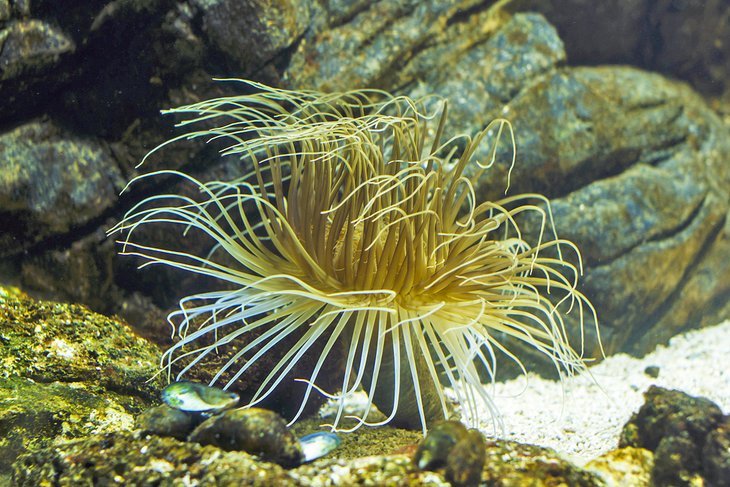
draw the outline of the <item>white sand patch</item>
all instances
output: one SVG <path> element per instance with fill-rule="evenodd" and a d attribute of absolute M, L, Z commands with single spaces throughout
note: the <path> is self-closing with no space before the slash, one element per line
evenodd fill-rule
<path fill-rule="evenodd" d="M 643 403 L 643 392 L 653 384 L 667 388 L 680 390 L 694 396 L 703 396 L 717 403 L 727 415 L 730 410 L 730 379 L 728 351 L 730 347 L 730 320 L 719 325 L 689 332 L 672 339 L 668 346 L 661 346 L 641 360 L 624 354 L 613 355 L 590 369 L 593 378 L 583 375 L 567 379 L 563 383 L 546 380 L 531 374 L 526 378 L 519 378 L 509 382 L 496 384 L 492 390 L 495 403 L 502 416 L 504 427 L 504 438 L 553 448 L 576 463 L 582 464 L 616 447 L 622 426 Z M 484 421 L 480 428 L 490 435 L 493 429 L 488 410 L 483 412 Z M 643 371 L 649 366 L 659 367 L 659 376 L 653 379 Z"/>

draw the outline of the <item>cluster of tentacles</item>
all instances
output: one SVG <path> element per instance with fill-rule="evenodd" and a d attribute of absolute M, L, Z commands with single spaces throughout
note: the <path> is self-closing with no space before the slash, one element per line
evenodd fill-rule
<path fill-rule="evenodd" d="M 520 340 L 551 358 L 558 370 L 570 373 L 583 367 L 581 347 L 572 348 L 561 313 L 575 305 L 578 313 L 596 316 L 591 305 L 575 286 L 581 270 L 562 257 L 567 249 L 581 262 L 576 246 L 556 237 L 547 199 L 535 194 L 509 196 L 497 201 L 475 201 L 474 185 L 497 157 L 500 140 L 507 139 L 514 164 L 514 141 L 509 121 L 496 120 L 473 138 L 462 136 L 442 140 L 448 124 L 446 110 L 424 114 L 423 103 L 373 90 L 333 94 L 285 91 L 246 81 L 256 94 L 210 100 L 170 111 L 191 117 L 180 126 L 205 126 L 176 138 L 202 137 L 227 141 L 223 156 L 239 158 L 252 172 L 238 180 L 202 182 L 180 172 L 162 171 L 145 175 L 173 174 L 200 189 L 197 199 L 174 193 L 150 197 L 132 209 L 112 231 L 122 233 L 123 254 L 142 256 L 147 264 L 163 264 L 223 281 L 226 289 L 186 296 L 169 319 L 180 339 L 162 357 L 165 368 L 186 359 L 178 378 L 233 340 L 250 337 L 219 370 L 213 382 L 229 371 L 228 387 L 268 353 L 279 357 L 248 404 L 255 405 L 272 393 L 298 361 L 318 343 L 316 365 L 305 381 L 308 387 L 301 407 L 314 390 L 341 401 L 334 428 L 342 421 L 344 398 L 361 387 L 388 417 L 377 423 L 361 417 L 356 425 L 385 423 L 403 414 L 405 401 L 412 402 L 421 425 L 448 415 L 449 405 L 443 386 L 451 386 L 468 420 L 475 422 L 480 406 L 493 404 L 479 374 L 494 377 L 499 355 L 521 363 L 503 338 Z M 141 244 L 133 238 L 140 225 L 179 224 L 181 231 L 203 232 L 215 246 L 205 256 Z M 316 382 L 335 347 L 345 347 L 340 391 L 322 391 Z M 543 223 L 536 242 L 525 241 L 518 225 L 518 215 L 530 211 Z M 474 161 L 475 150 L 488 142 L 491 159 Z M 423 399 L 426 389 L 434 393 L 436 410 Z M 282 349 L 284 339 L 295 344 Z"/>

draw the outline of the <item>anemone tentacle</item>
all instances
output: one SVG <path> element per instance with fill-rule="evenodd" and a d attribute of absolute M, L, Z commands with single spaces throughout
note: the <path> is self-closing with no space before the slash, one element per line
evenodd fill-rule
<path fill-rule="evenodd" d="M 213 99 L 169 111 L 191 117 L 178 125 L 188 128 L 203 122 L 217 127 L 192 130 L 162 145 L 186 138 L 230 141 L 221 154 L 240 158 L 252 167 L 250 173 L 238 180 L 202 182 L 174 170 L 154 173 L 175 176 L 199 189 L 199 198 L 173 194 L 152 196 L 134 207 L 112 231 L 122 233 L 122 253 L 144 258 L 144 265 L 161 264 L 224 281 L 230 289 L 188 296 L 168 318 L 179 340 L 163 355 L 161 364 L 169 370 L 186 360 L 178 379 L 208 356 L 239 338 L 248 339 L 220 368 L 211 382 L 233 373 L 226 388 L 288 340 L 295 343 L 278 354 L 279 359 L 259 384 L 248 405 L 260 403 L 280 386 L 285 376 L 317 343 L 321 345 L 310 376 L 299 379 L 306 384 L 304 402 L 314 390 L 340 401 L 333 428 L 344 418 L 344 398 L 360 387 L 369 393 L 371 402 L 379 387 L 393 387 L 392 404 L 380 404 L 390 419 L 397 418 L 403 389 L 414 389 L 418 418 L 424 430 L 430 420 L 422 394 L 427 389 L 434 392 L 438 414 L 448 416 L 449 404 L 443 386 L 452 387 L 470 423 L 476 423 L 480 403 L 495 411 L 477 368 L 482 367 L 493 380 L 500 353 L 526 369 L 502 338 L 506 336 L 525 343 L 550 358 L 561 375 L 583 369 L 583 314 L 595 321 L 595 309 L 576 286 L 583 268 L 576 245 L 557 236 L 548 199 L 538 194 L 507 196 L 498 201 L 477 202 L 474 189 L 481 175 L 496 163 L 500 140 L 508 134 L 513 165 L 515 161 L 515 142 L 510 122 L 497 119 L 473 138 L 463 136 L 441 141 L 448 126 L 446 109 L 426 114 L 424 103 L 374 90 L 332 94 L 286 91 L 247 81 L 257 94 Z M 179 225 L 185 233 L 198 232 L 211 240 L 213 249 L 205 256 L 135 242 L 140 225 Z M 324 391 L 316 382 L 337 344 L 345 343 L 341 391 Z M 580 320 L 579 347 L 573 348 L 561 313 L 577 305 Z M 525 240 L 517 220 L 525 213 L 536 214 L 540 223 L 536 243 Z M 473 159 L 479 144 L 491 143 L 487 162 Z M 565 250 L 576 256 L 577 265 L 564 258 Z M 383 423 L 368 420 L 367 413 L 356 425 Z M 392 378 L 392 385 L 383 385 L 384 376 Z"/>

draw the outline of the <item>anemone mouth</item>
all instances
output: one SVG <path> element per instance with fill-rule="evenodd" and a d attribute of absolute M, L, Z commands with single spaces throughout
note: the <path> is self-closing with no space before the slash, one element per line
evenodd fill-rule
<path fill-rule="evenodd" d="M 494 378 L 498 352 L 523 365 L 499 337 L 508 336 L 523 342 L 549 357 L 562 375 L 584 368 L 582 334 L 584 310 L 596 322 L 592 304 L 576 288 L 581 263 L 577 246 L 556 236 L 548 199 L 536 194 L 510 196 L 494 202 L 476 202 L 473 188 L 482 173 L 496 161 L 500 140 L 508 137 L 514 165 L 514 139 L 509 121 L 498 119 L 473 138 L 463 136 L 441 141 L 447 124 L 445 103 L 439 115 L 426 113 L 421 102 L 376 91 L 331 94 L 285 91 L 246 81 L 257 94 L 211 100 L 170 111 L 193 115 L 180 126 L 215 121 L 216 128 L 191 131 L 175 139 L 200 137 L 230 141 L 223 153 L 251 164 L 251 173 L 238 180 L 202 182 L 177 171 L 158 171 L 139 178 L 171 173 L 200 189 L 200 199 L 173 194 L 151 196 L 134 207 L 110 232 L 123 232 L 121 254 L 141 256 L 147 265 L 162 264 L 224 281 L 228 289 L 186 296 L 168 319 L 179 339 L 163 356 L 161 365 L 169 371 L 180 361 L 187 363 L 177 375 L 180 379 L 207 356 L 241 338 L 246 342 L 233 352 L 212 379 L 213 384 L 229 373 L 227 388 L 266 355 L 293 341 L 260 383 L 248 406 L 256 405 L 273 393 L 299 360 L 320 344 L 302 404 L 292 423 L 299 417 L 310 394 L 315 390 L 341 402 L 333 428 L 343 419 L 344 397 L 362 386 L 371 398 L 385 375 L 392 377 L 393 401 L 386 423 L 398 414 L 400 391 L 406 379 L 415 393 L 419 420 L 424 430 L 432 415 L 426 413 L 421 390 L 433 389 L 442 418 L 449 414 L 442 383 L 453 387 L 470 423 L 476 423 L 480 403 L 494 409 L 477 371 L 479 365 Z M 134 240 L 138 227 L 151 224 L 172 224 L 204 235 L 214 243 L 206 256 L 145 245 Z M 345 357 L 340 392 L 325 392 L 316 382 L 334 348 L 344 346 Z M 537 242 L 528 243 L 523 237 L 516 219 L 522 213 L 536 213 L 541 223 Z M 572 346 L 562 316 L 563 309 L 575 306 L 580 316 L 579 352 Z M 489 161 L 473 160 L 478 145 L 490 142 Z M 577 266 L 562 256 L 565 250 L 573 253 Z M 366 415 L 355 425 L 371 424 Z"/>

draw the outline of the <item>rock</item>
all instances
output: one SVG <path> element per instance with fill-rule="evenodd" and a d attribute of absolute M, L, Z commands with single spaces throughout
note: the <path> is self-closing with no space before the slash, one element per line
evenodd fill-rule
<path fill-rule="evenodd" d="M 47 95 L 41 90 L 48 89 L 55 90 L 69 77 L 67 73 L 59 73 L 57 68 L 63 60 L 71 57 L 76 50 L 76 42 L 51 23 L 36 19 L 15 19 L 5 23 L 2 19 L 8 20 L 13 14 L 7 3 L 0 2 L 0 22 L 4 23 L 0 28 L 0 119 L 4 119 L 26 109 L 23 105 L 26 99 L 34 97 L 45 99 Z"/>
<path fill-rule="evenodd" d="M 0 402 L 3 406 L 0 410 L 0 431 L 4 432 L 0 440 L 0 485 L 3 477 L 10 473 L 10 467 L 19 454 L 50 446 L 56 442 L 74 439 L 93 433 L 101 433 L 119 430 L 131 430 L 133 426 L 133 413 L 145 403 L 138 398 L 130 397 L 103 390 L 90 384 L 53 382 L 49 383 L 39 383 L 27 378 L 20 377 L 0 378 Z"/>
<path fill-rule="evenodd" d="M 482 42 L 472 41 L 476 44 L 464 52 L 455 51 L 454 42 L 431 46 L 418 53 L 403 76 L 424 79 L 407 94 L 416 98 L 438 95 L 449 101 L 449 129 L 452 134 L 463 133 L 472 134 L 486 125 L 499 115 L 504 105 L 543 74 L 553 70 L 566 60 L 563 44 L 556 31 L 542 16 L 534 14 L 518 14 L 510 18 L 502 18 L 489 11 L 479 14 L 483 23 L 491 23 L 495 31 Z M 490 151 L 484 143 L 477 153 L 480 160 L 486 160 Z M 433 107 L 436 101 L 426 104 Z"/>
<path fill-rule="evenodd" d="M 696 485 L 708 473 L 714 478 L 723 468 L 727 468 L 727 454 L 716 448 L 720 443 L 727 440 L 727 431 L 719 428 L 723 418 L 722 412 L 717 405 L 704 398 L 695 398 L 680 392 L 653 386 L 645 393 L 645 403 L 623 428 L 618 447 L 636 447 L 645 448 L 654 452 L 654 466 L 652 472 L 652 480 L 655 485 Z M 706 473 L 705 464 L 710 468 Z"/>
<path fill-rule="evenodd" d="M 457 421 L 448 420 L 435 423 L 418 446 L 414 456 L 414 462 L 418 469 L 436 471 L 443 469 L 446 479 L 455 486 L 475 486 L 480 484 L 486 456 L 486 446 L 484 438 L 478 430 L 472 429 L 468 430 L 464 425 Z"/>
<path fill-rule="evenodd" d="M 717 405 L 705 398 L 696 398 L 679 391 L 669 390 L 656 386 L 651 386 L 644 395 L 645 403 L 624 427 L 619 444 L 620 447 L 628 446 L 645 448 L 654 451 L 665 437 L 684 431 L 696 442 L 701 443 L 710 431 L 718 425 L 722 416 L 722 412 Z"/>
<path fill-rule="evenodd" d="M 487 485 L 504 486 L 502 487 L 529 485 L 541 486 L 556 485 L 565 485 L 585 487 L 597 487 L 602 485 L 601 481 L 593 474 L 566 461 L 549 448 L 542 448 L 537 446 L 517 443 L 512 441 L 486 440 L 486 458 L 481 481 Z"/>
<path fill-rule="evenodd" d="M 154 346 L 137 337 L 126 324 L 92 313 L 80 306 L 35 301 L 23 295 L 0 288 L 0 362 L 3 366 L 0 375 L 0 429 L 3 433 L 0 439 L 0 477 L 8 474 L 12 463 L 19 454 L 90 434 L 129 429 L 133 427 L 132 415 L 149 405 L 158 385 L 146 382 L 154 375 L 159 352 Z"/>
<path fill-rule="evenodd" d="M 57 64 L 61 55 L 72 53 L 75 49 L 74 42 L 52 26 L 38 20 L 24 20 L 9 23 L 0 32 L 0 43 L 4 47 L 0 53 L 0 81 L 5 81 L 29 74 L 37 74 L 48 71 Z"/>
<path fill-rule="evenodd" d="M 658 366 L 650 365 L 650 366 L 645 367 L 644 374 L 648 376 L 648 377 L 655 378 L 659 377 L 660 371 L 660 367 Z"/>
<path fill-rule="evenodd" d="M 483 436 L 477 429 L 470 429 L 465 437 L 461 439 L 454 445 L 453 454 L 448 457 L 446 464 L 446 478 L 455 486 L 473 486 L 480 485 L 482 476 L 482 472 L 486 457 L 486 444 Z"/>
<path fill-rule="evenodd" d="M 0 296 L 0 329 L 3 346 L 0 350 L 0 361 L 3 365 L 2 377 L 24 377 L 40 383 L 61 382 L 86 382 L 116 392 L 135 395 L 148 400 L 157 396 L 160 381 L 147 382 L 156 373 L 160 353 L 158 348 L 136 335 L 126 323 L 91 312 L 83 306 L 32 300 L 26 297 Z"/>
<path fill-rule="evenodd" d="M 570 64 L 631 64 L 658 71 L 689 81 L 699 90 L 707 94 L 721 93 L 729 87 L 728 78 L 728 46 L 730 42 L 730 6 L 725 2 L 707 2 L 700 0 L 691 0 L 679 2 L 653 2 L 645 0 L 610 0 L 598 3 L 587 0 L 515 0 L 507 7 L 512 11 L 538 11 L 557 27 L 566 46 Z"/>
<path fill-rule="evenodd" d="M 651 473 L 654 466 L 654 456 L 652 452 L 643 448 L 625 447 L 613 450 L 587 463 L 584 467 L 601 478 L 607 487 L 642 487 L 650 485 L 651 479 Z"/>
<path fill-rule="evenodd" d="M 281 52 L 295 43 L 308 26 L 311 14 L 311 0 L 263 1 L 248 0 L 244 1 L 228 0 L 194 0 L 202 13 L 203 28 L 211 45 L 226 57 L 234 61 L 241 73 L 251 73 L 273 59 Z"/>
<path fill-rule="evenodd" d="M 718 486 L 725 485 L 730 481 L 730 417 L 726 415 L 721 423 L 707 435 L 704 447 L 701 454 L 702 460 L 702 469 L 708 485 L 714 485 Z"/>
<path fill-rule="evenodd" d="M 94 140 L 72 135 L 51 121 L 40 119 L 22 125 L 0 135 L 0 203 L 4 224 L 4 231 L 0 243 L 0 255 L 6 256 L 18 253 L 50 237 L 62 236 L 100 216 L 117 201 L 117 192 L 123 187 L 123 177 L 104 145 Z"/>
<path fill-rule="evenodd" d="M 432 426 L 423 440 L 419 445 L 414 457 L 414 461 L 417 467 L 424 470 L 434 470 L 445 466 L 448 459 L 454 449 L 456 444 L 467 437 L 468 431 L 466 427 L 458 421 L 439 421 Z"/>
<path fill-rule="evenodd" d="M 289 431 L 283 418 L 274 412 L 258 408 L 230 410 L 211 417 L 202 423 L 190 434 L 189 441 L 199 443 L 203 445 L 214 445 L 227 451 L 245 451 L 260 458 L 264 461 L 276 463 L 286 468 L 296 466 L 302 462 L 303 456 L 299 440 Z"/>
<path fill-rule="evenodd" d="M 260 486 L 279 485 L 283 486 L 294 485 L 280 466 L 270 463 L 261 463 L 245 452 L 226 452 L 212 446 L 202 446 L 173 439 L 150 436 L 140 438 L 129 432 L 119 432 L 103 435 L 98 435 L 22 456 L 14 466 L 13 481 L 19 487 L 48 484 L 69 485 L 80 485 L 84 484 L 109 485 L 118 484 L 144 486 L 182 484 L 232 486 L 244 484 Z"/>
<path fill-rule="evenodd" d="M 599 3 L 588 0 L 513 0 L 508 7 L 513 12 L 523 11 L 540 12 L 556 27 L 565 43 L 569 61 L 574 65 L 589 64 L 638 64 L 641 47 L 648 40 L 646 20 L 649 4 L 648 0 L 609 0 Z"/>
<path fill-rule="evenodd" d="M 652 485 L 670 485 L 685 486 L 702 485 L 702 477 L 699 472 L 701 467 L 700 451 L 693 451 L 697 446 L 687 432 L 681 431 L 673 435 L 663 438 L 655 449 L 655 462 L 652 474 Z"/>
<path fill-rule="evenodd" d="M 585 274 L 582 288 L 598 310 L 604 346 L 609 353 L 624 351 L 636 354 L 646 353 L 692 323 L 710 325 L 728 313 L 725 297 L 730 290 L 724 277 L 730 269 L 727 219 L 729 204 L 730 171 L 724 161 L 730 157 L 730 144 L 725 125 L 685 86 L 630 68 L 602 67 L 559 69 L 536 80 L 504 108 L 514 124 L 517 143 L 517 161 L 512 172 L 510 195 L 525 192 L 543 193 L 552 198 L 551 205 L 559 237 L 574 241 L 582 251 Z M 503 188 L 510 161 L 504 156 L 483 179 L 478 190 L 478 199 L 494 199 Z"/>
<path fill-rule="evenodd" d="M 129 485 L 174 485 L 185 482 L 196 485 L 212 485 L 231 486 L 243 484 L 265 486 L 314 485 L 347 486 L 354 485 L 424 485 L 445 486 L 450 485 L 441 473 L 418 471 L 411 458 L 403 454 L 368 456 L 363 452 L 355 459 L 326 458 L 288 470 L 276 464 L 257 460 L 250 454 L 240 451 L 224 451 L 212 445 L 203 446 L 193 443 L 127 432 L 94 435 L 24 455 L 14 465 L 13 480 L 18 487 L 41 485 L 47 482 L 62 485 L 94 483 L 105 484 L 123 483 Z M 484 481 L 491 485 L 506 487 L 516 485 L 545 485 L 598 486 L 600 481 L 591 474 L 562 460 L 552 450 L 509 442 L 488 442 L 487 462 L 482 473 Z"/>
<path fill-rule="evenodd" d="M 342 17 L 336 14 L 331 18 L 327 27 L 307 33 L 292 55 L 283 77 L 284 84 L 297 89 L 310 88 L 326 91 L 337 91 L 367 87 L 388 87 L 405 80 L 399 74 L 408 71 L 408 64 L 416 54 L 437 39 L 449 35 L 445 32 L 450 24 L 456 23 L 461 11 L 473 6 L 476 2 L 469 0 L 443 2 L 432 0 L 421 2 L 410 0 L 400 0 L 379 4 L 361 4 L 360 8 L 352 8 L 346 22 L 333 23 Z M 459 28 L 457 24 L 451 29 L 452 33 Z M 477 12 L 485 8 L 478 7 Z M 462 53 L 466 46 L 461 46 Z"/>
<path fill-rule="evenodd" d="M 51 296 L 60 301 L 84 304 L 95 310 L 103 310 L 122 306 L 124 294 L 114 281 L 115 269 L 114 265 L 117 249 L 114 241 L 106 238 L 102 228 L 81 237 L 69 237 L 74 240 L 67 247 L 65 239 L 58 241 L 59 245 L 48 246 L 43 252 L 29 252 L 19 264 L 19 272 L 23 287 L 43 296 Z M 136 322 L 143 322 L 143 317 Z"/>
<path fill-rule="evenodd" d="M 0 22 L 6 22 L 9 18 L 10 20 L 11 11 L 11 7 L 9 3 L 9 0 L 0 0 Z"/>

